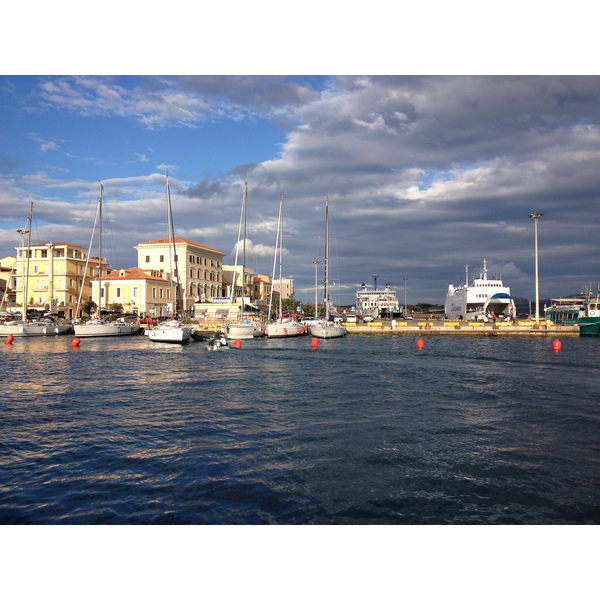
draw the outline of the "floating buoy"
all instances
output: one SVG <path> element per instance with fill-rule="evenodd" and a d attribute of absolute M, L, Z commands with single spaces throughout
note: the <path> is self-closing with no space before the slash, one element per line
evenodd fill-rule
<path fill-rule="evenodd" d="M 70 345 L 72 347 L 79 347 L 81 339 L 77 337 L 75 337 L 72 341 Z"/>
<path fill-rule="evenodd" d="M 318 348 L 319 342 L 318 338 L 314 337 L 313 337 L 311 341 L 311 348 Z"/>
<path fill-rule="evenodd" d="M 234 348 L 238 349 L 242 347 L 242 341 L 240 339 L 236 339 L 233 344 Z"/>
<path fill-rule="evenodd" d="M 417 350 L 418 349 L 423 349 L 425 345 L 424 340 L 421 338 L 419 338 L 416 343 Z"/>
<path fill-rule="evenodd" d="M 5 340 L 5 344 L 10 345 L 11 345 L 14 339 L 14 337 L 11 333 L 10 336 L 9 334 Z"/>
<path fill-rule="evenodd" d="M 552 344 L 552 347 L 553 351 L 557 352 L 561 351 L 562 345 L 559 339 L 555 339 Z"/>

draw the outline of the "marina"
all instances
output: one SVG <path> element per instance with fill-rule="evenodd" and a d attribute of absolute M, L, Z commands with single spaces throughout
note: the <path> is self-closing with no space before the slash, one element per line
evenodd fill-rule
<path fill-rule="evenodd" d="M 554 352 L 547 337 L 464 338 L 441 335 L 426 337 L 424 347 L 417 347 L 414 338 L 385 335 L 349 335 L 339 340 L 323 340 L 313 349 L 310 337 L 270 340 L 265 337 L 215 352 L 207 352 L 205 343 L 152 344 L 142 336 L 85 339 L 77 349 L 69 345 L 69 337 L 21 338 L 0 348 L 1 380 L 11 393 L 0 404 L 3 433 L 0 476 L 0 520 L 1 524 L 239 524 L 391 525 L 460 524 L 600 524 L 600 497 L 597 482 L 600 410 L 597 400 L 600 348 L 596 340 L 578 336 L 563 340 L 562 352 Z M 43 361 L 43 379 L 30 377 Z"/>

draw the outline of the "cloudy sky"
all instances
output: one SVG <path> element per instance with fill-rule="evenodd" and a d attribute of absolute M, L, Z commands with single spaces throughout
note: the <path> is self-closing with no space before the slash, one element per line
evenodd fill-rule
<path fill-rule="evenodd" d="M 342 75 L 303 75 L 294 62 L 294 75 L 211 74 L 207 75 L 72 75 L 70 62 L 61 70 L 36 69 L 36 65 L 6 70 L 0 81 L 0 257 L 13 255 L 27 217 L 29 198 L 34 201 L 33 242 L 66 241 L 88 247 L 100 183 L 104 184 L 104 252 L 114 268 L 136 266 L 135 244 L 166 235 L 165 172 L 169 172 L 176 235 L 217 248 L 233 263 L 244 181 L 248 181 L 248 267 L 271 274 L 280 194 L 284 193 L 284 273 L 295 278 L 297 299 L 313 302 L 315 277 L 313 261 L 318 260 L 322 280 L 325 197 L 330 197 L 330 272 L 333 299 L 340 304 L 353 304 L 359 284 L 392 283 L 403 301 L 405 277 L 409 302 L 443 303 L 449 283 L 463 283 L 466 263 L 472 276 L 480 271 L 485 258 L 490 276 L 502 277 L 514 295 L 534 299 L 534 227 L 528 213 L 545 213 L 539 224 L 540 297 L 544 298 L 577 292 L 600 281 L 598 219 L 600 184 L 600 77 L 589 75 L 419 75 L 360 75 L 345 67 Z M 305 73 L 321 72 L 310 61 Z"/>

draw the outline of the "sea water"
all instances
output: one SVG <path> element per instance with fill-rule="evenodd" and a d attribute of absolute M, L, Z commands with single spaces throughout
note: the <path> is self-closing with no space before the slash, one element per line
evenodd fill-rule
<path fill-rule="evenodd" d="M 600 407 L 598 385 L 600 378 L 600 340 L 564 337 L 561 351 L 553 351 L 551 338 L 472 337 L 428 336 L 422 349 L 417 348 L 415 336 L 348 336 L 342 339 L 321 340 L 317 348 L 311 347 L 311 338 L 245 340 L 241 347 L 208 352 L 205 343 L 193 342 L 184 346 L 152 343 L 143 336 L 107 339 L 83 339 L 78 349 L 70 346 L 73 337 L 21 338 L 0 346 L 0 373 L 3 393 L 0 402 L 0 524 L 600 524 Z"/>

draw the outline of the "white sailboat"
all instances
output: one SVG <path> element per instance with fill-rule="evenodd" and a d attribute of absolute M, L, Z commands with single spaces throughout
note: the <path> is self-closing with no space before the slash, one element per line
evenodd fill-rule
<path fill-rule="evenodd" d="M 85 273 L 81 288 L 76 310 L 78 316 L 81 303 L 85 280 L 88 270 L 88 266 L 93 244 L 96 227 L 98 227 L 98 294 L 97 315 L 86 322 L 76 323 L 74 327 L 75 336 L 80 338 L 124 336 L 139 334 L 141 326 L 137 323 L 109 321 L 102 318 L 102 216 L 103 184 L 100 182 L 100 189 L 95 220 L 93 228 L 85 266 Z"/>
<path fill-rule="evenodd" d="M 284 196 L 282 192 L 280 196 L 280 202 L 278 226 L 275 249 L 275 253 L 273 269 L 273 281 L 275 278 L 275 274 L 277 262 L 277 258 L 279 255 L 279 287 L 280 291 L 279 296 L 278 318 L 271 322 L 271 315 L 273 307 L 273 285 L 271 289 L 268 318 L 268 323 L 266 326 L 266 334 L 268 338 L 279 338 L 294 337 L 306 334 L 306 326 L 305 326 L 291 318 L 283 318 L 282 313 L 282 293 L 283 289 L 282 280 L 283 244 L 283 216 Z"/>
<path fill-rule="evenodd" d="M 239 241 L 243 239 L 243 246 L 241 272 L 242 283 L 241 310 L 240 320 L 228 324 L 226 328 L 226 335 L 227 339 L 251 339 L 265 335 L 265 328 L 263 323 L 249 318 L 244 318 L 245 298 L 245 277 L 246 243 L 246 220 L 247 198 L 247 182 L 245 182 L 242 204 L 242 208 L 238 236 L 238 243 L 236 246 L 236 254 L 231 291 L 231 300 L 233 305 L 235 290 L 235 286 L 237 279 L 237 268 Z"/>
<path fill-rule="evenodd" d="M 175 300 L 172 311 L 171 319 L 161 323 L 153 328 L 146 331 L 147 338 L 153 342 L 176 343 L 182 344 L 189 342 L 192 337 L 194 330 L 192 326 L 187 326 L 180 320 L 179 315 L 181 308 L 181 288 L 179 280 L 179 272 L 177 262 L 177 254 L 174 239 L 175 240 L 168 173 L 166 179 L 167 213 L 168 232 L 169 242 L 169 259 L 175 263 L 171 265 L 170 282 L 171 280 L 171 299 L 173 302 L 173 290 L 175 293 Z"/>
<path fill-rule="evenodd" d="M 66 334 L 72 329 L 70 325 L 51 316 L 47 316 L 31 321 L 27 320 L 27 305 L 29 270 L 29 264 L 33 207 L 33 203 L 30 199 L 30 208 L 26 228 L 17 230 L 21 234 L 20 253 L 22 265 L 23 290 L 22 315 L 20 320 L 7 321 L 0 325 L 0 337 L 6 337 L 10 336 L 17 337 L 43 336 L 50 335 Z M 28 235 L 28 241 L 26 249 L 24 243 L 25 235 Z"/>
<path fill-rule="evenodd" d="M 324 282 L 324 319 L 311 326 L 310 331 L 312 336 L 325 339 L 344 337 L 347 333 L 347 329 L 339 322 L 330 320 L 330 312 L 329 287 L 328 283 L 329 273 L 329 204 L 327 195 L 326 200 L 326 214 L 325 257 L 324 269 L 325 273 Z"/>

